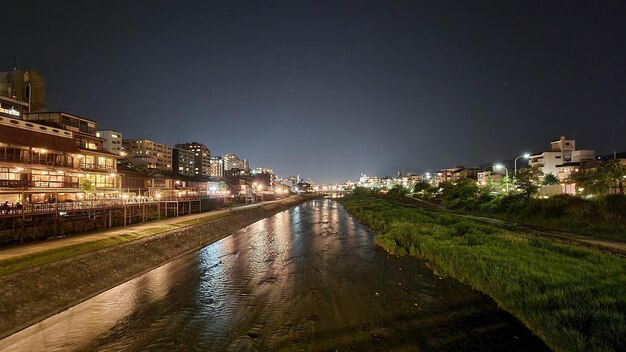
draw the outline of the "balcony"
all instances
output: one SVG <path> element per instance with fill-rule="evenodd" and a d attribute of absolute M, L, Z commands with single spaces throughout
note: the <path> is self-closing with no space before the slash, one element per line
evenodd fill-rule
<path fill-rule="evenodd" d="M 27 180 L 0 180 L 0 188 L 26 189 L 30 189 L 35 190 L 40 188 L 49 189 L 79 189 L 79 182 L 63 181 L 49 181 Z"/>
<path fill-rule="evenodd" d="M 81 169 L 87 171 L 97 171 L 110 172 L 114 172 L 116 171 L 115 167 L 107 165 L 104 165 L 92 163 L 81 163 Z"/>
<path fill-rule="evenodd" d="M 0 180 L 0 188 L 30 188 L 31 186 L 31 181 L 29 180 Z"/>
<path fill-rule="evenodd" d="M 29 155 L 20 154 L 4 153 L 0 149 L 0 162 L 6 162 L 22 164 L 35 165 L 39 165 L 51 167 L 62 167 L 73 168 L 73 160 L 70 158 L 65 158 L 64 156 L 56 154 L 46 154 L 46 157 L 33 157 Z"/>

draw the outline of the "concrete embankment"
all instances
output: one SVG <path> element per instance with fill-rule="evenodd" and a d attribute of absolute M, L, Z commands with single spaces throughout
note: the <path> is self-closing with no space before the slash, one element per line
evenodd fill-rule
<path fill-rule="evenodd" d="M 289 208 L 311 198 L 297 197 L 274 203 L 263 205 L 257 208 L 240 212 L 234 212 L 228 216 L 191 226 L 73 257 L 64 260 L 27 269 L 0 277 L 0 339 L 8 336 L 24 328 L 120 284 L 183 255 L 199 249 L 257 221 Z"/>

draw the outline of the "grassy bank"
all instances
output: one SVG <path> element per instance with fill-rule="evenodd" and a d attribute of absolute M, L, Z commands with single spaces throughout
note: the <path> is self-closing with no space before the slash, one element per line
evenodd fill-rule
<path fill-rule="evenodd" d="M 579 246 L 554 242 L 542 237 L 477 223 L 451 214 L 426 212 L 422 210 L 392 204 L 384 200 L 363 196 L 353 196 L 340 200 L 346 209 L 358 219 L 378 231 L 376 242 L 389 251 L 401 255 L 409 254 L 430 261 L 440 274 L 454 277 L 489 295 L 502 307 L 516 316 L 554 350 L 565 351 L 626 351 L 626 259 Z"/>
<path fill-rule="evenodd" d="M 524 199 L 518 196 L 509 196 L 494 200 L 469 211 L 473 214 L 498 218 L 522 224 L 557 230 L 570 232 L 597 237 L 621 241 L 626 241 L 626 197 L 618 195 L 612 195 L 590 199 L 564 195 L 560 195 L 545 199 Z"/>

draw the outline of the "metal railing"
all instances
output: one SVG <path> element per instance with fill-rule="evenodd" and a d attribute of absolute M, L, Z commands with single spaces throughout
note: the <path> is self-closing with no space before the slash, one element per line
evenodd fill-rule
<path fill-rule="evenodd" d="M 194 201 L 199 201 L 201 197 L 172 197 L 157 199 L 146 197 L 139 197 L 135 199 L 100 199 L 76 201 L 45 202 L 27 203 L 22 204 L 18 203 L 5 203 L 0 203 L 0 216 L 21 215 L 28 215 L 74 211 L 83 210 L 93 210 L 107 208 L 111 208 L 142 204 L 147 204 L 168 201 L 177 201 L 181 202 Z"/>
<path fill-rule="evenodd" d="M 86 170 L 105 171 L 110 172 L 114 172 L 115 168 L 112 166 L 103 165 L 94 163 L 81 163 L 80 165 L 81 169 Z"/>
<path fill-rule="evenodd" d="M 32 182 L 29 180 L 0 180 L 0 187 L 5 188 L 27 188 L 31 187 Z"/>
<path fill-rule="evenodd" d="M 0 216 L 4 215 L 27 214 L 38 214 L 62 212 L 80 210 L 89 210 L 114 207 L 122 207 L 125 203 L 120 200 L 96 200 L 92 201 L 88 200 L 89 201 L 53 202 L 43 202 L 19 204 L 20 203 L 8 203 L 6 206 L 5 203 L 0 204 Z"/>
<path fill-rule="evenodd" d="M 57 181 L 50 181 L 28 180 L 0 180 L 0 188 L 34 188 L 33 191 L 36 191 L 37 188 L 79 188 L 79 182 Z"/>

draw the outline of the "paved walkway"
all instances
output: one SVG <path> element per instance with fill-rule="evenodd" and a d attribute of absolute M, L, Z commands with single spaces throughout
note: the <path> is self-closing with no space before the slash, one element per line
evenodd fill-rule
<path fill-rule="evenodd" d="M 283 201 L 284 199 L 244 205 L 227 209 L 223 209 L 187 215 L 122 227 L 119 227 L 94 233 L 54 239 L 43 242 L 0 248 L 0 261 L 41 252 L 73 245 L 83 243 L 124 235 L 132 232 L 148 230 L 196 219 L 207 217 L 235 211 L 241 211 L 256 208 L 262 205 Z"/>

